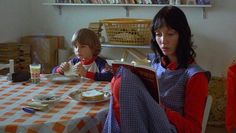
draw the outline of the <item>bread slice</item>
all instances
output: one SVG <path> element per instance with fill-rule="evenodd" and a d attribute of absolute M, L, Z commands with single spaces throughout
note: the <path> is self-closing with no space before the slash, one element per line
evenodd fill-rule
<path fill-rule="evenodd" d="M 78 76 L 78 75 L 74 69 L 73 70 L 74 65 L 72 64 L 70 64 L 69 69 L 66 71 L 64 71 L 64 75 L 67 76 Z"/>
<path fill-rule="evenodd" d="M 95 90 L 90 90 L 81 92 L 81 96 L 82 100 L 88 100 L 86 101 L 93 100 L 103 100 L 104 98 L 104 93 L 101 91 L 96 90 L 94 89 Z"/>

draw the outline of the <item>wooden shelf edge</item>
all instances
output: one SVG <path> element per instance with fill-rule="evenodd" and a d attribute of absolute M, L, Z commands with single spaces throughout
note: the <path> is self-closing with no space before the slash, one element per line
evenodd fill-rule
<path fill-rule="evenodd" d="M 43 5 L 56 6 L 115 6 L 120 7 L 118 6 L 123 7 L 161 7 L 168 6 L 171 4 L 99 4 L 85 3 L 86 4 L 77 3 L 79 4 L 75 3 L 43 3 Z M 183 7 L 196 8 L 211 7 L 213 6 L 210 4 L 208 5 L 174 5 L 172 6 Z"/>

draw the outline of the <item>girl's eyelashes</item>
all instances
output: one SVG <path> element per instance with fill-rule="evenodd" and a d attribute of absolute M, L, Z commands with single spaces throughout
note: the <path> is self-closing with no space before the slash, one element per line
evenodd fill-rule
<path fill-rule="evenodd" d="M 84 45 L 82 45 L 78 48 L 83 48 L 87 46 Z"/>
<path fill-rule="evenodd" d="M 168 32 L 165 34 L 166 33 L 156 32 L 156 36 L 159 37 L 163 36 L 163 34 L 166 35 L 171 36 L 175 35 L 175 32 Z"/>
<path fill-rule="evenodd" d="M 172 36 L 176 33 L 168 33 L 169 36 Z"/>
<path fill-rule="evenodd" d="M 74 44 L 74 48 L 78 48 L 79 49 L 87 47 L 87 45 L 76 44 L 75 46 Z"/>
<path fill-rule="evenodd" d="M 177 32 L 174 30 L 172 30 L 167 33 L 170 35 L 175 35 Z"/>
<path fill-rule="evenodd" d="M 161 37 L 162 35 L 160 32 L 156 32 L 156 36 Z"/>

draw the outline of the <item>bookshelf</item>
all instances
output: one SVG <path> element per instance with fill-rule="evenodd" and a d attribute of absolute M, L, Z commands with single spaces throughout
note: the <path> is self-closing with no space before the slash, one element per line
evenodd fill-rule
<path fill-rule="evenodd" d="M 43 3 L 43 5 L 52 6 L 54 6 L 58 8 L 60 16 L 62 13 L 62 8 L 65 6 L 75 6 L 82 7 L 80 6 L 92 7 L 96 6 L 97 7 L 123 7 L 126 11 L 126 17 L 129 17 L 130 8 L 135 7 L 162 7 L 170 5 L 168 4 L 100 4 L 84 3 Z M 203 18 L 206 19 L 206 8 L 209 8 L 213 6 L 209 4 L 210 5 L 173 5 L 181 8 L 201 8 L 202 10 Z"/>

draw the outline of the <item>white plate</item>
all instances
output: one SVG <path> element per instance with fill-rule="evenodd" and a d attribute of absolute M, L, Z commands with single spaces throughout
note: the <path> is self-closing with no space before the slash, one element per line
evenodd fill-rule
<path fill-rule="evenodd" d="M 32 101 L 37 102 L 44 103 L 42 104 L 47 104 L 54 103 L 60 101 L 60 96 L 52 95 L 44 95 L 40 94 L 35 96 L 34 96 L 32 100 Z"/>
<path fill-rule="evenodd" d="M 66 76 L 58 74 L 49 74 L 51 75 L 46 75 L 46 78 L 52 82 L 57 83 L 64 83 L 73 81 L 78 80 L 81 78 L 77 76 Z"/>
<path fill-rule="evenodd" d="M 107 101 L 109 100 L 111 95 L 110 92 L 104 91 L 100 91 L 104 93 L 104 98 L 100 100 L 83 100 L 81 96 L 81 93 L 86 91 L 90 91 L 88 90 L 77 90 L 75 91 L 70 93 L 69 96 L 71 98 L 74 100 L 85 103 L 96 103 L 100 102 Z"/>

